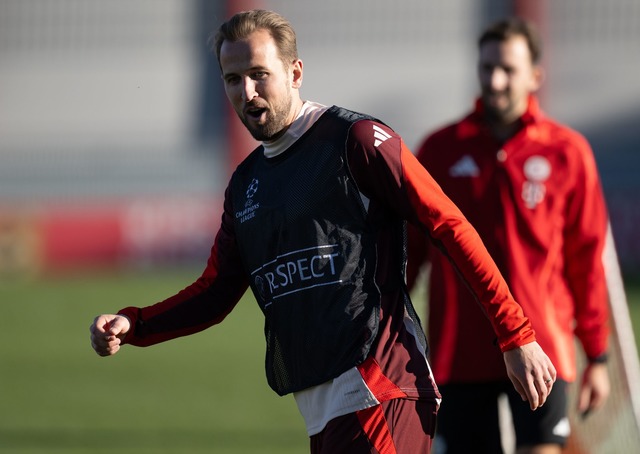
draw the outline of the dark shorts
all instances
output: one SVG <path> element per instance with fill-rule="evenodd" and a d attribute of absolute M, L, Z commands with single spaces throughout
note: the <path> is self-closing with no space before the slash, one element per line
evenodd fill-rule
<path fill-rule="evenodd" d="M 554 384 L 551 393 L 543 406 L 535 411 L 531 411 L 528 402 L 523 401 L 510 382 L 474 384 L 450 384 L 438 386 L 443 399 L 438 415 L 434 453 L 502 453 L 498 403 L 498 397 L 504 393 L 508 396 L 514 427 L 517 447 L 545 444 L 565 445 L 568 437 L 567 399 L 568 383 L 558 379 Z"/>
<path fill-rule="evenodd" d="M 335 454 L 339 453 L 358 454 L 429 454 L 434 433 L 437 407 L 434 401 L 420 401 L 404 399 L 392 399 L 374 407 L 335 418 L 328 423 L 322 432 L 310 437 L 310 454 Z"/>

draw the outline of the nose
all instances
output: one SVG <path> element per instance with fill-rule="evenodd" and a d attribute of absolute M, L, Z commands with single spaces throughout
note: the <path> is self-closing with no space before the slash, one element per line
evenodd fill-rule
<path fill-rule="evenodd" d="M 254 81 L 250 78 L 245 78 L 243 83 L 242 92 L 242 99 L 245 103 L 249 102 L 253 99 L 258 96 L 256 89 L 256 85 Z"/>
<path fill-rule="evenodd" d="M 507 84 L 507 74 L 502 68 L 496 67 L 491 70 L 489 79 L 490 85 L 493 90 L 498 91 L 504 90 Z"/>

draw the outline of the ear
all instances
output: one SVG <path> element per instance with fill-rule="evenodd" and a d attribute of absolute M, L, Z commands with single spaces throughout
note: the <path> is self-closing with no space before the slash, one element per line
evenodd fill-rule
<path fill-rule="evenodd" d="M 532 70 L 532 87 L 531 91 L 534 92 L 538 90 L 541 86 L 544 81 L 546 75 L 544 69 L 540 65 L 536 64 Z"/>
<path fill-rule="evenodd" d="M 293 63 L 291 67 L 292 73 L 292 88 L 297 89 L 301 88 L 303 77 L 303 62 L 299 59 Z"/>

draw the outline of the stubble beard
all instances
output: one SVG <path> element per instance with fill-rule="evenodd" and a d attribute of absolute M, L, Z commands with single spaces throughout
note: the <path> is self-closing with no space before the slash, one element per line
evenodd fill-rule
<path fill-rule="evenodd" d="M 484 107 L 488 120 L 492 123 L 497 125 L 501 124 L 506 125 L 515 121 L 522 115 L 518 112 L 518 104 L 516 100 L 512 98 L 509 93 L 497 93 L 502 97 L 504 102 L 497 104 L 493 103 L 491 98 L 497 94 L 488 91 L 488 92 L 483 93 L 482 98 Z"/>
<path fill-rule="evenodd" d="M 257 124 L 249 120 L 243 115 L 239 115 L 242 122 L 255 140 L 260 141 L 272 141 L 279 137 L 289 125 L 289 116 L 292 104 L 292 98 L 290 93 L 289 93 L 277 104 L 273 105 L 273 108 L 266 111 L 266 121 L 262 124 Z"/>

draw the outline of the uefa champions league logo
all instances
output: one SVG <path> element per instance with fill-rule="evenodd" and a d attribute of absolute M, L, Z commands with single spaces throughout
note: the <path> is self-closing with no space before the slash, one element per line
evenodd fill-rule
<path fill-rule="evenodd" d="M 237 220 L 241 223 L 243 223 L 256 217 L 256 212 L 260 207 L 260 203 L 253 200 L 253 198 L 257 192 L 259 184 L 258 180 L 255 177 L 248 186 L 245 193 L 246 197 L 243 210 L 236 211 L 235 216 Z"/>

